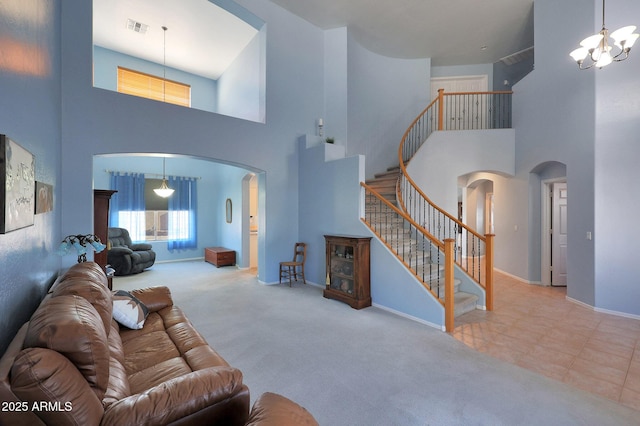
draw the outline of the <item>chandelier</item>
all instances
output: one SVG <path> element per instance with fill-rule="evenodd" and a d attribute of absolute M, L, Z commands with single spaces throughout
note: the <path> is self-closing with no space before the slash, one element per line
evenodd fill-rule
<path fill-rule="evenodd" d="M 605 0 L 603 0 L 602 9 L 603 22 L 601 32 L 586 38 L 580 42 L 580 47 L 572 51 L 570 55 L 582 70 L 594 67 L 601 68 L 613 62 L 618 62 L 627 59 L 631 48 L 640 35 L 634 32 L 637 26 L 625 26 L 609 34 L 608 30 L 605 26 Z M 610 39 L 612 39 L 615 47 L 610 46 Z"/>

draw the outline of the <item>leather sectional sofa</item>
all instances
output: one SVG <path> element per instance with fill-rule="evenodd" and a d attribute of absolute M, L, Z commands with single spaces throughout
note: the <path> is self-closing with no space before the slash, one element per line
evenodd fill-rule
<path fill-rule="evenodd" d="M 0 399 L 5 407 L 0 413 L 0 425 L 167 425 L 211 425 L 318 424 L 306 410 L 290 400 L 275 394 L 263 394 L 249 413 L 250 395 L 241 371 L 230 366 L 202 337 L 178 307 L 174 306 L 169 289 L 165 287 L 149 288 L 130 292 L 149 313 L 141 329 L 131 329 L 117 323 L 113 318 L 113 293 L 107 289 L 107 279 L 100 267 L 92 262 L 76 264 L 57 280 L 28 323 L 21 328 L 0 361 Z"/>

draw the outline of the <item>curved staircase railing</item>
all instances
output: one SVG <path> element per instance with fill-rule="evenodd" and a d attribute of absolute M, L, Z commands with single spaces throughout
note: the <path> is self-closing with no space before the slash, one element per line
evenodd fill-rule
<path fill-rule="evenodd" d="M 400 208 L 396 207 L 368 185 L 363 183 L 366 201 L 364 221 L 445 307 L 445 327 L 447 331 L 453 331 L 453 266 L 454 262 L 472 279 L 486 290 L 486 310 L 493 310 L 493 234 L 481 235 L 458 219 L 435 204 L 424 194 L 407 173 L 407 165 L 431 133 L 436 130 L 461 130 L 511 128 L 511 91 L 446 93 L 441 88 L 437 98 L 432 101 L 410 125 L 403 136 L 398 151 L 400 173 L 396 187 L 396 197 Z M 441 273 L 434 273 L 433 268 Z"/>

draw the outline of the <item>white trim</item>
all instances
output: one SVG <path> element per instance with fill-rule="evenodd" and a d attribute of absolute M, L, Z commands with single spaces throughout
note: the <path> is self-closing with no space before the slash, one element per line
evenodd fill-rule
<path fill-rule="evenodd" d="M 567 300 L 578 305 L 594 311 L 600 313 L 602 313 L 631 319 L 640 320 L 640 315 L 631 314 L 623 312 L 610 310 L 602 308 L 595 307 L 586 303 L 570 297 L 566 295 L 566 300 Z"/>
<path fill-rule="evenodd" d="M 551 186 L 555 183 L 567 183 L 567 177 L 563 177 L 541 180 L 541 234 L 541 283 L 545 286 L 551 286 L 552 282 L 551 277 L 551 239 L 550 230 L 552 225 L 550 222 L 549 212 L 553 207 L 550 202 L 552 190 Z"/>
<path fill-rule="evenodd" d="M 570 297 L 569 296 L 565 296 L 566 300 L 573 303 L 581 306 L 591 310 L 595 310 L 596 309 L 592 306 L 586 303 Z"/>
<path fill-rule="evenodd" d="M 608 314 L 616 316 L 628 318 L 633 319 L 640 320 L 640 315 L 631 314 L 618 311 L 608 310 L 609 309 L 600 308 L 594 307 L 596 308 L 593 308 L 596 312 Z"/>
<path fill-rule="evenodd" d="M 196 261 L 200 261 L 198 260 L 204 261 L 204 257 L 196 257 L 194 258 L 177 259 L 163 260 L 157 261 L 154 263 L 159 264 L 174 263 L 183 262 Z"/>
<path fill-rule="evenodd" d="M 382 305 L 376 303 L 372 303 L 372 306 L 382 310 L 393 314 L 428 326 L 434 328 L 438 329 L 444 332 L 446 329 L 444 325 L 438 325 L 414 316 L 410 315 L 404 313 Z"/>
<path fill-rule="evenodd" d="M 528 280 L 502 270 L 498 268 L 494 267 L 494 271 L 497 271 L 509 277 L 526 284 L 537 285 L 544 285 L 539 281 L 534 281 Z"/>

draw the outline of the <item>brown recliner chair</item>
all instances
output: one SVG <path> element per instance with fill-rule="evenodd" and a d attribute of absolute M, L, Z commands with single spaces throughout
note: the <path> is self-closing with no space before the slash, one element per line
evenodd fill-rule
<path fill-rule="evenodd" d="M 155 262 L 156 254 L 152 249 L 151 244 L 145 243 L 132 243 L 128 230 L 123 228 L 111 227 L 108 230 L 109 248 L 107 254 L 107 261 L 115 271 L 116 276 L 128 275 L 142 272 L 143 270 L 152 266 Z"/>

